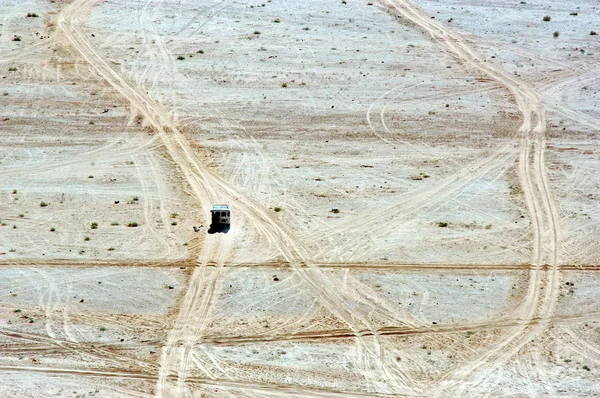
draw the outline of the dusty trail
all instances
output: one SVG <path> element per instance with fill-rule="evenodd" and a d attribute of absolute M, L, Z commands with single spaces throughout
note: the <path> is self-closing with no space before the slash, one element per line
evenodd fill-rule
<path fill-rule="evenodd" d="M 381 394 L 366 394 L 351 392 L 338 391 L 331 389 L 322 389 L 303 387 L 288 384 L 278 383 L 265 383 L 242 381 L 237 381 L 218 379 L 207 379 L 195 377 L 190 377 L 185 380 L 186 384 L 194 385 L 198 386 L 203 385 L 225 389 L 247 391 L 254 394 L 260 393 L 267 394 L 274 397 L 330 397 L 334 398 L 339 397 L 392 397 L 392 395 Z M 155 381 L 159 378 L 155 373 L 147 372 L 128 371 L 123 369 L 107 370 L 58 368 L 27 366 L 0 366 L 0 370 L 5 372 L 34 373 L 41 373 L 53 375 L 62 375 L 84 377 L 91 377 L 146 380 Z M 400 395 L 393 395 L 395 398 Z M 174 380 L 173 376 L 170 380 Z"/>
<path fill-rule="evenodd" d="M 366 329 L 360 332 L 362 336 L 369 336 L 375 334 L 382 336 L 398 336 L 443 334 L 476 332 L 497 329 L 513 328 L 520 325 L 524 322 L 519 319 L 497 319 L 489 322 L 474 324 L 462 324 L 413 327 L 399 326 L 389 326 L 377 329 L 376 332 Z M 238 336 L 227 337 L 213 336 L 204 336 L 201 341 L 207 343 L 223 345 L 244 344 L 256 342 L 262 343 L 288 341 L 308 341 L 355 338 L 355 333 L 350 329 L 337 329 L 335 330 L 325 330 L 310 332 L 286 334 Z M 546 321 L 555 324 L 566 324 L 579 322 L 583 320 L 591 320 L 600 317 L 600 313 L 584 313 L 559 316 L 554 316 L 550 318 L 534 318 L 527 321 L 527 326 L 536 325 Z"/>
<path fill-rule="evenodd" d="M 528 293 L 521 307 L 520 314 L 523 322 L 508 333 L 488 351 L 483 353 L 476 359 L 446 376 L 439 387 L 434 389 L 435 396 L 441 396 L 449 389 L 461 386 L 460 394 L 465 392 L 475 375 L 477 383 L 483 382 L 500 366 L 546 326 L 546 321 L 534 327 L 528 327 L 528 322 L 536 316 L 548 317 L 552 313 L 558 295 L 558 244 L 559 238 L 558 221 L 558 212 L 550 191 L 544 157 L 546 123 L 544 110 L 538 96 L 535 91 L 485 60 L 463 39 L 442 24 L 426 15 L 410 3 L 402 0 L 388 0 L 381 2 L 403 17 L 424 29 L 435 40 L 456 56 L 470 69 L 498 82 L 507 88 L 515 99 L 523 117 L 523 123 L 518 134 L 520 142 L 519 172 L 534 231 L 533 254 L 532 264 L 536 267 L 530 272 Z M 549 264 L 550 272 L 543 275 L 540 271 L 545 262 Z"/>
<path fill-rule="evenodd" d="M 400 263 L 384 262 L 380 263 L 368 262 L 314 262 L 309 266 L 305 264 L 300 264 L 295 268 L 313 269 L 317 268 L 326 269 L 384 270 L 437 271 L 451 270 L 466 271 L 519 271 L 537 269 L 541 271 L 549 271 L 552 267 L 548 264 L 544 264 L 538 267 L 530 264 L 476 264 L 414 263 Z M 38 259 L 19 259 L 15 260 L 0 260 L 0 268 L 15 268 L 26 267 L 45 268 L 86 268 L 98 266 L 105 267 L 133 267 L 156 268 L 176 268 L 196 266 L 198 261 L 194 259 L 176 260 L 92 260 L 50 259 L 42 262 Z M 223 264 L 223 268 L 264 268 L 285 269 L 291 267 L 289 263 L 280 261 L 255 263 L 248 262 L 240 263 L 227 261 Z M 600 264 L 562 264 L 560 270 L 571 271 L 600 271 Z M 215 262 L 207 263 L 207 267 L 216 267 Z"/>

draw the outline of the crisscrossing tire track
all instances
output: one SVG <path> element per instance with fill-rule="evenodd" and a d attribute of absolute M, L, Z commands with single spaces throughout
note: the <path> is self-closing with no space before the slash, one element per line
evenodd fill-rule
<path fill-rule="evenodd" d="M 529 328 L 525 325 L 537 314 L 547 316 L 553 312 L 558 292 L 558 212 L 550 191 L 544 156 L 546 123 L 544 110 L 540 99 L 534 90 L 495 66 L 487 62 L 462 38 L 437 21 L 430 18 L 406 0 L 382 0 L 383 4 L 424 29 L 436 41 L 446 48 L 470 68 L 481 73 L 505 86 L 513 95 L 522 114 L 523 122 L 518 132 L 520 144 L 519 172 L 534 230 L 533 259 L 534 268 L 530 273 L 528 292 L 522 305 L 521 315 L 522 323 L 507 334 L 490 350 L 484 353 L 470 363 L 447 375 L 445 382 L 435 389 L 436 395 L 441 395 L 447 388 L 461 384 L 463 389 L 476 368 L 480 380 L 516 352 L 527 342 L 532 334 L 544 327 Z M 550 265 L 550 272 L 544 275 L 540 270 L 546 259 Z M 533 156 L 533 166 L 529 159 Z M 541 280 L 546 275 L 547 281 Z"/>

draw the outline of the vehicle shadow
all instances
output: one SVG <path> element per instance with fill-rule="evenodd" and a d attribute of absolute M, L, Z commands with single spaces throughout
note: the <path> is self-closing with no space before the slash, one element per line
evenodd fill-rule
<path fill-rule="evenodd" d="M 224 233 L 224 234 L 228 233 L 230 229 L 230 225 L 228 224 L 212 223 L 209 228 L 207 232 L 208 232 L 208 234 L 220 233 Z"/>

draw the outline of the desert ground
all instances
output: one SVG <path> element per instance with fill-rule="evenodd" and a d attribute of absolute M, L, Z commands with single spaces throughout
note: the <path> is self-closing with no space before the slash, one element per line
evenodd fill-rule
<path fill-rule="evenodd" d="M 600 3 L 596 0 L 419 0 L 260 0 L 2 0 L 0 8 L 0 397 L 529 397 L 600 397 L 600 35 Z M 229 203 L 233 221 L 229 233 L 207 234 L 212 204 Z"/>

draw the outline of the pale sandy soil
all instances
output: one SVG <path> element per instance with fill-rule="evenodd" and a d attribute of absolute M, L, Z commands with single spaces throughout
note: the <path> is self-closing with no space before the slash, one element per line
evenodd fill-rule
<path fill-rule="evenodd" d="M 600 256 L 599 35 L 600 5 L 593 1 L 544 0 L 540 2 L 455 0 L 332 1 L 268 0 L 262 2 L 167 0 L 3 1 L 0 11 L 0 396 L 322 397 L 393 396 L 600 396 L 600 305 Z M 229 234 L 194 233 L 192 226 L 208 225 L 208 210 L 213 203 L 230 203 L 234 221 Z"/>

